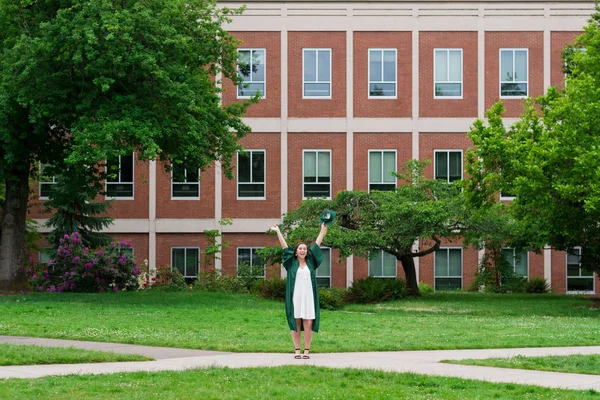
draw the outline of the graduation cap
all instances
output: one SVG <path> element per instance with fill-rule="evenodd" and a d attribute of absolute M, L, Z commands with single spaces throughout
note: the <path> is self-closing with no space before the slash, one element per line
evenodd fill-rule
<path fill-rule="evenodd" d="M 319 218 L 319 222 L 321 223 L 325 223 L 326 226 L 330 226 L 332 224 L 335 217 L 337 213 L 333 210 L 325 209 L 321 214 Z"/>

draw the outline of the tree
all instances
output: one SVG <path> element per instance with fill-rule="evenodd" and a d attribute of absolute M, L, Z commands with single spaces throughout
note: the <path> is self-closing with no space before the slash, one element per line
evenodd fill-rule
<path fill-rule="evenodd" d="M 222 107 L 214 77 L 229 78 L 240 84 L 235 68 L 237 41 L 221 27 L 232 15 L 241 11 L 218 7 L 215 0 L 130 0 L 126 1 L 106 0 L 0 0 L 0 153 L 0 180 L 6 184 L 6 197 L 0 242 L 0 288 L 19 286 L 25 282 L 23 249 L 30 169 L 38 168 L 36 163 L 97 166 L 99 182 L 105 178 L 103 165 L 108 158 L 135 152 L 140 159 L 183 163 L 189 168 L 207 168 L 215 159 L 221 162 L 226 176 L 231 177 L 233 155 L 240 147 L 237 141 L 250 130 L 240 119 L 249 102 Z"/>
<path fill-rule="evenodd" d="M 393 191 L 341 191 L 333 200 L 315 199 L 303 201 L 298 208 L 286 214 L 281 228 L 290 245 L 298 241 L 314 240 L 319 230 L 318 216 L 325 208 L 337 211 L 337 217 L 324 240 L 325 245 L 339 250 L 342 257 L 353 255 L 365 258 L 371 257 L 374 251 L 381 250 L 393 255 L 401 262 L 406 277 L 408 291 L 415 296 L 420 296 L 415 268 L 414 258 L 431 254 L 439 248 L 442 238 L 458 238 L 469 226 L 469 212 L 464 206 L 464 199 L 458 186 L 444 181 L 424 178 L 422 172 L 425 162 L 411 161 L 398 177 L 408 183 L 400 186 Z M 274 251 L 262 253 L 266 256 L 273 256 Z M 418 240 L 418 248 L 414 247 Z"/>
<path fill-rule="evenodd" d="M 516 222 L 518 241 L 523 248 L 538 249 L 547 244 L 558 250 L 567 250 L 580 245 L 582 267 L 600 273 L 600 42 L 600 8 L 596 5 L 596 11 L 575 44 L 564 53 L 568 72 L 565 89 L 550 88 L 545 95 L 527 102 L 523 115 L 518 121 L 509 127 L 504 126 L 502 120 L 503 107 L 498 103 L 487 112 L 488 122 L 478 121 L 474 124 L 469 135 L 476 148 L 469 159 L 472 173 L 467 189 L 480 203 L 493 201 L 498 192 L 509 193 L 516 196 L 507 209 Z"/>

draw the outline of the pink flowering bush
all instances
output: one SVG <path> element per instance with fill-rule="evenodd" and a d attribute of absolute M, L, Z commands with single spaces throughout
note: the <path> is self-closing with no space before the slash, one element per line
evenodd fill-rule
<path fill-rule="evenodd" d="M 28 271 L 29 284 L 35 291 L 60 292 L 98 292 L 126 290 L 137 290 L 139 285 L 137 277 L 142 274 L 130 256 L 126 255 L 124 249 L 131 247 L 130 243 L 123 241 L 119 243 L 112 242 L 109 247 L 95 251 L 84 246 L 78 233 L 74 232 L 70 235 L 66 235 L 60 239 L 60 244 L 57 250 L 56 257 L 49 261 L 47 266 L 41 264 L 32 266 Z"/>

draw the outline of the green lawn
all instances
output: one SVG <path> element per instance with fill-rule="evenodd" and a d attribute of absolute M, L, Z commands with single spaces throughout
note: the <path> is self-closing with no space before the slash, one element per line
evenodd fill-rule
<path fill-rule="evenodd" d="M 289 352 L 292 346 L 284 315 L 283 303 L 258 299 L 254 295 L 222 294 L 202 292 L 148 292 L 93 294 L 44 293 L 26 295 L 0 296 L 0 335 L 14 335 L 87 340 L 243 352 Z M 589 299 L 562 295 L 488 295 L 469 293 L 439 293 L 434 296 L 373 305 L 352 305 L 340 311 L 322 311 L 321 330 L 315 337 L 312 348 L 313 352 L 332 352 L 401 350 L 599 345 L 598 326 L 600 310 L 589 308 Z"/>
<path fill-rule="evenodd" d="M 3 398 L 60 399 L 76 398 L 89 399 L 204 399 L 387 399 L 482 399 L 599 399 L 600 393 L 593 391 L 572 391 L 511 384 L 498 384 L 453 378 L 435 377 L 412 374 L 400 374 L 375 371 L 321 368 L 306 366 L 289 366 L 291 367 L 236 369 L 209 369 L 178 372 L 126 373 L 101 376 L 81 376 L 49 377 L 32 380 L 18 379 L 0 381 L 0 393 Z"/>
<path fill-rule="evenodd" d="M 71 348 L 46 347 L 23 345 L 0 344 L 0 366 L 17 365 L 56 364 L 91 363 L 133 361 L 144 361 L 153 360 L 150 358 L 133 354 L 118 354 L 109 352 L 91 351 Z"/>
<path fill-rule="evenodd" d="M 600 375 L 600 355 L 572 355 L 568 356 L 527 357 L 523 356 L 518 356 L 510 358 L 473 359 L 459 360 L 444 360 L 443 362 L 454 364 L 475 365 L 508 368 L 561 372 L 585 374 Z"/>

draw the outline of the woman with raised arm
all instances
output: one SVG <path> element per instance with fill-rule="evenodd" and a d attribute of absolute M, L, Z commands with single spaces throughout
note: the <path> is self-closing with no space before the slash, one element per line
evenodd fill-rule
<path fill-rule="evenodd" d="M 323 258 L 320 246 L 327 231 L 327 226 L 322 222 L 320 232 L 314 244 L 309 247 L 304 243 L 297 244 L 293 249 L 288 246 L 278 226 L 274 225 L 269 228 L 276 233 L 283 250 L 282 261 L 283 265 L 287 272 L 286 294 L 285 305 L 287 321 L 290 329 L 295 350 L 294 359 L 308 359 L 313 332 L 318 332 L 319 327 L 320 313 L 318 290 L 316 282 L 316 270 L 321 263 Z M 300 350 L 301 330 L 304 330 L 304 351 L 302 356 Z"/>

